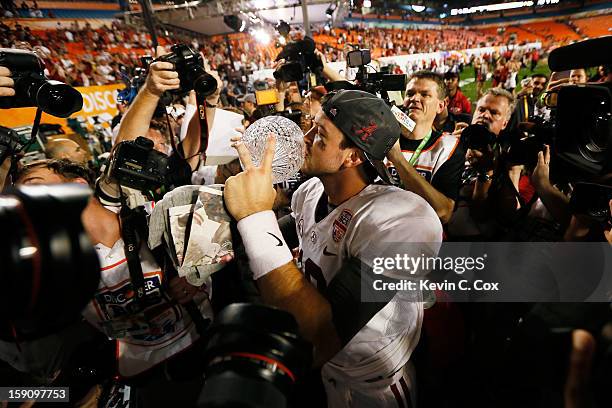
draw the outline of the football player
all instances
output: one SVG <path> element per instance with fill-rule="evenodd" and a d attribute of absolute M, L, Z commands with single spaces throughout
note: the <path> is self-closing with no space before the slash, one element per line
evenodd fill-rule
<path fill-rule="evenodd" d="M 383 100 L 363 91 L 343 90 L 328 95 L 314 121 L 315 125 L 305 136 L 305 159 L 302 172 L 313 177 L 298 188 L 292 199 L 292 214 L 277 222 L 271 209 L 275 197 L 271 171 L 275 140 L 270 136 L 261 167 L 253 166 L 248 150 L 239 141 L 235 145 L 246 170 L 227 180 L 224 192 L 227 208 L 237 221 L 253 275 L 264 301 L 292 313 L 300 326 L 301 334 L 314 345 L 315 365 L 320 366 L 329 407 L 409 407 L 415 404 L 414 381 L 410 357 L 419 339 L 423 315 L 423 305 L 420 293 L 405 291 L 392 292 L 386 301 L 368 302 L 361 295 L 373 290 L 371 283 L 379 277 L 393 281 L 411 278 L 411 272 L 395 268 L 374 272 L 377 257 L 389 250 L 390 243 L 401 243 L 404 254 L 411 256 L 436 256 L 442 237 L 442 226 L 436 213 L 424 199 L 414 193 L 391 186 L 372 183 L 379 176 L 388 183 L 391 179 L 382 160 L 400 136 L 399 125 Z M 299 269 L 293 259 L 290 249 L 300 246 Z M 428 271 L 411 271 L 419 276 Z"/>

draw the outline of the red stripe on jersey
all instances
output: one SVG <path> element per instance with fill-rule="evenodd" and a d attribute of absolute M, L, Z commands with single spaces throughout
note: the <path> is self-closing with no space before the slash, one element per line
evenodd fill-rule
<path fill-rule="evenodd" d="M 405 397 L 407 402 L 408 408 L 412 408 L 412 402 L 409 389 L 408 388 L 407 384 L 403 376 L 400 379 L 400 384 L 404 393 Z"/>
<path fill-rule="evenodd" d="M 101 268 L 101 271 L 103 271 L 111 269 L 121 264 L 126 262 L 127 260 L 127 258 L 125 258 L 121 260 L 114 264 Z"/>
<path fill-rule="evenodd" d="M 390 388 L 398 403 L 398 406 L 401 408 L 406 408 L 404 402 L 398 389 L 396 384 L 392 384 L 390 387 Z"/>

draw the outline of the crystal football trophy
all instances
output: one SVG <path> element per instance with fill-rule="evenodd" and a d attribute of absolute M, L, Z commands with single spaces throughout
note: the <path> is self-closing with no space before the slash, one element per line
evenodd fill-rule
<path fill-rule="evenodd" d="M 301 129 L 296 123 L 289 119 L 281 116 L 268 116 L 255 121 L 252 125 L 248 127 L 243 136 L 242 141 L 249 151 L 254 165 L 259 166 L 263 157 L 268 137 L 270 133 L 274 134 L 276 138 L 275 152 L 272 166 L 273 178 L 273 184 L 281 183 L 294 177 L 302 166 L 304 159 L 304 135 Z"/>

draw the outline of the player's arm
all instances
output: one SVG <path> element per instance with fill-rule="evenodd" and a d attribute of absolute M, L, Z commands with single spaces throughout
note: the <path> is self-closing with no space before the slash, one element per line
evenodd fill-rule
<path fill-rule="evenodd" d="M 329 303 L 305 278 L 295 265 L 289 248 L 284 241 L 272 209 L 276 192 L 272 185 L 272 162 L 274 155 L 274 138 L 269 138 L 261 167 L 254 167 L 249 152 L 240 141 L 235 144 L 245 171 L 228 179 L 225 184 L 224 197 L 229 212 L 238 222 L 238 229 L 242 238 L 251 269 L 256 280 L 264 302 L 290 312 L 297 320 L 302 336 L 315 346 L 315 364 L 320 365 L 335 355 L 341 348 L 341 343 L 332 322 L 332 310 Z"/>
<path fill-rule="evenodd" d="M 443 224 L 447 223 L 450 219 L 452 215 L 455 203 L 453 199 L 447 197 L 435 188 L 423 177 L 419 174 L 403 155 L 398 141 L 386 156 L 394 165 L 403 184 L 405 189 L 413 192 L 424 198 L 433 208 Z"/>

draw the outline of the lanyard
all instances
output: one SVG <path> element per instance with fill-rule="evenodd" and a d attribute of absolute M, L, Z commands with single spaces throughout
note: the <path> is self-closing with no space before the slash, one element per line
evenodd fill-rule
<path fill-rule="evenodd" d="M 413 166 L 414 166 L 424 147 L 426 145 L 430 138 L 432 134 L 432 130 L 430 130 L 426 137 L 422 139 L 421 143 L 419 145 L 412 155 L 409 161 L 409 163 Z"/>

